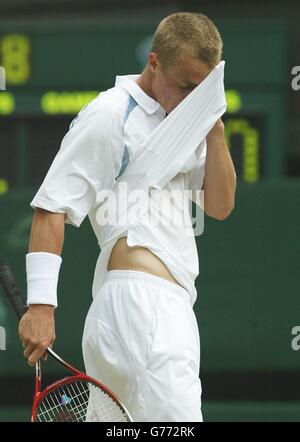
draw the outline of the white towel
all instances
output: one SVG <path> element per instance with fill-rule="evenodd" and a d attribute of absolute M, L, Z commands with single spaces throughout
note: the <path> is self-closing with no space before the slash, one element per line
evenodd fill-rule
<path fill-rule="evenodd" d="M 193 154 L 201 143 L 217 121 L 225 112 L 227 107 L 224 86 L 224 69 L 225 61 L 222 60 L 198 86 L 167 116 L 138 148 L 134 157 L 130 160 L 126 170 L 122 176 L 122 180 L 130 177 L 129 181 L 136 186 L 141 185 L 147 181 L 147 185 L 161 190 L 180 170 Z"/>

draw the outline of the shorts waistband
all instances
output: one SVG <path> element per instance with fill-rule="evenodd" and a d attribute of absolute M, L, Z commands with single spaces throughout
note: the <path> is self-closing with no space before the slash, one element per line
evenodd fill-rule
<path fill-rule="evenodd" d="M 160 287 L 165 287 L 177 292 L 183 294 L 190 296 L 188 291 L 185 288 L 163 278 L 146 272 L 134 270 L 111 270 L 106 273 L 105 281 L 110 280 L 122 280 L 129 281 L 127 280 L 136 281 L 147 282 L 151 282 L 151 284 L 156 284 Z"/>

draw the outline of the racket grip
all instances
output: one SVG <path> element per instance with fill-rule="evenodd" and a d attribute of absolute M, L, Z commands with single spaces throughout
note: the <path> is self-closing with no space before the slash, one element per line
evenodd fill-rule
<path fill-rule="evenodd" d="M 14 309 L 17 316 L 20 321 L 21 318 L 27 310 L 27 306 L 25 305 L 22 297 L 21 292 L 17 285 L 10 266 L 8 261 L 5 259 L 0 260 L 0 282 L 1 282 L 8 299 Z"/>

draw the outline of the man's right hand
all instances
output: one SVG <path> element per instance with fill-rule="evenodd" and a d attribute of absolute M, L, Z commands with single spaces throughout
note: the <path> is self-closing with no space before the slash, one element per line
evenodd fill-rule
<path fill-rule="evenodd" d="M 45 351 L 47 347 L 52 347 L 55 339 L 55 334 L 54 307 L 49 305 L 33 304 L 28 307 L 27 312 L 22 316 L 19 326 L 19 335 L 25 349 L 23 354 L 28 361 L 28 365 L 32 366 L 45 354 L 44 358 L 47 358 Z"/>

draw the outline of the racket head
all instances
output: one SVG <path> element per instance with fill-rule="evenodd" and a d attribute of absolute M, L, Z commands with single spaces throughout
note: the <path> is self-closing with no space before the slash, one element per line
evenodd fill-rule
<path fill-rule="evenodd" d="M 67 377 L 50 385 L 45 389 L 37 394 L 33 404 L 31 422 L 133 422 L 133 420 L 123 403 L 105 386 L 92 378 L 83 374 L 76 375 Z"/>

